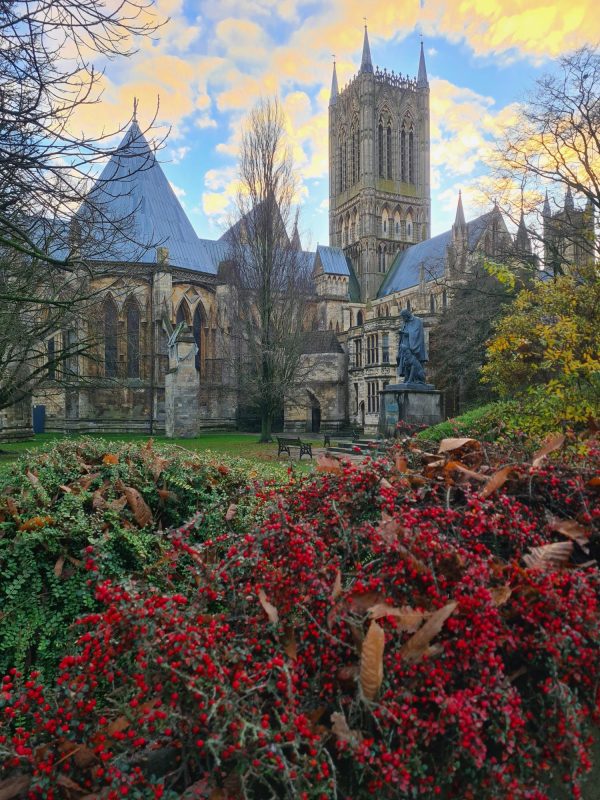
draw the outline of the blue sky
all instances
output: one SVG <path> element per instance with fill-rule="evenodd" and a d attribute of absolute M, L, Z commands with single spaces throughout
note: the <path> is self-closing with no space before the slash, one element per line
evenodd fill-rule
<path fill-rule="evenodd" d="M 235 185 L 237 145 L 244 116 L 260 96 L 278 93 L 289 121 L 289 134 L 301 184 L 301 232 L 306 246 L 328 242 L 327 118 L 332 56 L 335 52 L 341 85 L 357 71 L 362 47 L 363 15 L 367 15 L 373 63 L 400 73 L 417 74 L 420 34 L 424 39 L 431 92 L 432 149 L 432 234 L 447 229 L 453 220 L 458 190 L 462 189 L 467 218 L 482 211 L 475 187 L 484 175 L 493 141 L 515 118 L 517 106 L 538 75 L 551 69 L 554 58 L 579 46 L 600 41 L 600 17 L 595 0 L 573 0 L 567 7 L 552 0 L 479 0 L 390 2 L 341 0 L 318 3 L 293 0 L 227 0 L 204 2 L 157 0 L 156 13 L 168 19 L 154 42 L 143 42 L 133 58 L 106 64 L 101 103 L 82 112 L 76 121 L 90 133 L 128 121 L 134 95 L 139 98 L 138 117 L 142 126 L 151 122 L 160 95 L 157 135 L 170 127 L 170 135 L 158 158 L 200 237 L 219 237 L 228 218 Z"/>

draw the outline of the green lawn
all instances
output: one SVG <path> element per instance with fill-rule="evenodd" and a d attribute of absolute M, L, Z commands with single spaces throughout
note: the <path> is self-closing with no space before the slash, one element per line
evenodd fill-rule
<path fill-rule="evenodd" d="M 156 436 L 152 437 L 155 442 L 176 445 L 191 451 L 199 451 L 210 450 L 214 452 L 248 459 L 253 461 L 286 463 L 286 455 L 277 458 L 277 443 L 264 444 L 258 443 L 258 433 L 222 432 L 207 432 L 196 438 L 190 439 L 169 439 L 164 436 Z M 9 463 L 25 452 L 34 450 L 48 443 L 65 439 L 64 434 L 45 433 L 35 435 L 32 439 L 11 443 L 0 443 L 0 464 Z M 103 438 L 110 441 L 124 442 L 147 441 L 150 437 L 143 434 L 88 434 L 93 438 Z M 295 465 L 303 464 L 305 470 L 311 461 L 305 457 L 298 463 L 297 450 L 292 449 L 292 460 Z M 322 445 L 322 439 L 315 440 L 315 445 Z M 302 436 L 303 440 L 311 437 Z"/>

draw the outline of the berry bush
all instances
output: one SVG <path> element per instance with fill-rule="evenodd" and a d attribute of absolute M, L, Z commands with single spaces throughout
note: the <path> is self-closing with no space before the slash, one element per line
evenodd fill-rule
<path fill-rule="evenodd" d="M 1 797 L 204 798 L 215 800 L 422 798 L 509 800 L 549 800 L 552 779 L 564 780 L 573 799 L 581 797 L 594 729 L 600 718 L 599 658 L 600 652 L 598 545 L 598 479 L 590 464 L 578 470 L 546 463 L 486 468 L 482 448 L 470 439 L 442 443 L 436 460 L 414 449 L 357 465 L 322 457 L 319 472 L 289 492 L 267 487 L 257 494 L 264 507 L 238 531 L 216 526 L 212 536 L 199 516 L 165 535 L 164 585 L 150 583 L 141 575 L 123 582 L 107 576 L 96 545 L 88 545 L 85 568 L 99 608 L 77 620 L 77 646 L 62 659 L 56 683 L 45 683 L 36 672 L 24 678 L 14 669 L 5 677 L 0 696 L 0 793 Z"/>

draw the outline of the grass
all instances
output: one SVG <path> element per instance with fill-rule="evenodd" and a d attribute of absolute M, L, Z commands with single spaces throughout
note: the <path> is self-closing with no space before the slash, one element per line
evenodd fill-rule
<path fill-rule="evenodd" d="M 276 441 L 267 444 L 258 442 L 258 433 L 224 432 L 211 432 L 204 433 L 196 438 L 181 438 L 169 439 L 165 436 L 150 437 L 143 434 L 86 434 L 92 438 L 99 438 L 117 442 L 143 442 L 151 438 L 156 442 L 178 446 L 194 452 L 209 450 L 218 454 L 224 454 L 247 459 L 251 461 L 286 464 L 288 460 L 284 454 L 278 458 Z M 0 465 L 10 463 L 24 453 L 34 451 L 47 444 L 67 438 L 78 439 L 79 435 L 67 436 L 57 433 L 36 434 L 33 438 L 18 442 L 0 443 Z M 310 459 L 304 458 L 299 462 L 296 453 L 292 450 L 294 465 L 304 470 L 310 469 Z M 320 438 L 315 444 L 323 443 Z M 303 439 L 309 438 L 303 435 Z"/>

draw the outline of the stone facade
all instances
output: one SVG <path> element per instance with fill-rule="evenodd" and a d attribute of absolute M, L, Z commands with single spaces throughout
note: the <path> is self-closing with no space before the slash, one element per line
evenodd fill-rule
<path fill-rule="evenodd" d="M 198 351 L 193 334 L 189 327 L 183 323 L 184 327 L 178 334 L 178 329 L 172 331 L 171 326 L 167 325 L 167 333 L 171 333 L 168 341 L 169 359 L 169 369 L 165 377 L 165 421 L 166 435 L 171 438 L 182 437 L 196 437 L 200 430 L 199 385 L 199 372 L 196 368 L 195 361 Z"/>

